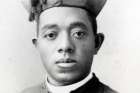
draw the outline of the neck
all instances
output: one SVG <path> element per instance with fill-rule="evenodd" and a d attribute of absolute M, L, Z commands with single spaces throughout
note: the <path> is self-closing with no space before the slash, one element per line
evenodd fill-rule
<path fill-rule="evenodd" d="M 66 86 L 74 84 L 83 80 L 87 77 L 88 77 L 89 74 L 87 74 L 87 75 L 76 80 L 70 81 L 63 80 L 59 82 L 57 80 L 57 82 L 54 80 L 48 77 L 47 76 L 47 80 L 51 85 L 58 86 Z"/>
<path fill-rule="evenodd" d="M 53 93 L 62 93 L 60 92 L 64 93 L 65 90 L 65 93 L 70 93 L 70 91 L 75 90 L 82 86 L 89 81 L 92 77 L 92 73 L 93 72 L 89 73 L 87 77 L 86 77 L 82 80 L 76 83 L 69 85 L 61 86 L 57 86 L 53 85 L 48 82 L 47 77 L 46 80 L 46 85 L 50 91 L 53 91 Z"/>

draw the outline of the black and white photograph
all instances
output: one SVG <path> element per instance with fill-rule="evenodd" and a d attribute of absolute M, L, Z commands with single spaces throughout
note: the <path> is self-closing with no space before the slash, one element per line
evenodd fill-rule
<path fill-rule="evenodd" d="M 7 1 L 1 0 L 0 7 L 0 28 L 1 32 L 0 37 L 0 57 L 0 93 L 140 93 L 140 24 L 140 1 L 136 0 L 13 0 Z"/>

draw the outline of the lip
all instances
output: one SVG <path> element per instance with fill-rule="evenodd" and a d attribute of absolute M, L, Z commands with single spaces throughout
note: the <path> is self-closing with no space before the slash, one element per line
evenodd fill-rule
<path fill-rule="evenodd" d="M 77 62 L 76 60 L 71 59 L 67 58 L 69 59 L 61 59 L 57 61 L 56 62 L 57 65 L 62 68 L 69 68 L 74 66 Z"/>

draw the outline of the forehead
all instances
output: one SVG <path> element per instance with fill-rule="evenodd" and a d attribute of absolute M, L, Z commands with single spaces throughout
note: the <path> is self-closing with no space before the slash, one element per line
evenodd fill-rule
<path fill-rule="evenodd" d="M 40 28 L 41 28 L 46 25 L 55 24 L 59 26 L 69 26 L 71 23 L 78 22 L 84 23 L 85 25 L 89 26 L 90 24 L 88 16 L 86 10 L 80 8 L 68 7 L 53 7 L 55 8 L 51 8 L 46 10 L 42 13 L 41 12 L 40 18 L 40 22 L 39 20 L 40 24 Z"/>

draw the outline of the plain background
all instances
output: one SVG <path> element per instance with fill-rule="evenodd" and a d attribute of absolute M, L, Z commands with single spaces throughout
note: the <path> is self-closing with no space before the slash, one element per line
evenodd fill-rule
<path fill-rule="evenodd" d="M 92 70 L 97 74 L 101 81 L 122 93 L 140 93 L 140 35 L 140 2 L 133 0 L 108 0 L 104 8 L 100 14 L 97 18 L 98 24 L 98 31 L 104 33 L 106 37 L 103 45 L 97 56 L 95 57 Z M 18 93 L 25 88 L 40 83 L 44 79 L 45 75 L 45 71 L 43 67 L 38 53 L 32 43 L 31 39 L 35 37 L 35 23 L 28 22 L 28 14 L 22 6 L 20 0 L 0 0 L 0 93 Z"/>

